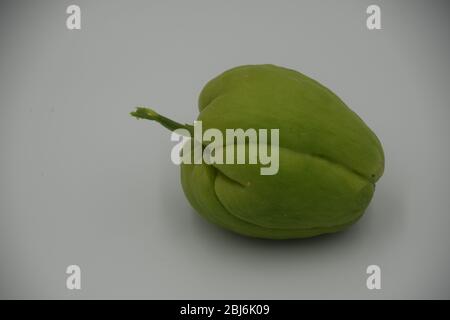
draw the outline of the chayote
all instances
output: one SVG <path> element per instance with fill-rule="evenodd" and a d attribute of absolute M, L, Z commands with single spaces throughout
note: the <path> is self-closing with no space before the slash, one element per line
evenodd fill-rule
<path fill-rule="evenodd" d="M 222 131 L 232 128 L 279 129 L 279 172 L 274 175 L 261 175 L 257 164 L 181 164 L 181 181 L 184 192 L 192 206 L 206 219 L 220 226 L 246 236 L 275 239 L 302 238 L 339 231 L 356 222 L 362 215 L 373 195 L 376 181 L 381 177 L 384 169 L 384 153 L 379 140 L 366 124 L 331 91 L 316 81 L 296 71 L 272 65 L 245 65 L 228 70 L 208 82 L 200 94 L 198 120 L 202 121 L 203 129 L 216 128 Z M 136 117 L 158 121 L 169 129 L 188 128 L 145 108 L 139 108 L 131 114 Z"/>

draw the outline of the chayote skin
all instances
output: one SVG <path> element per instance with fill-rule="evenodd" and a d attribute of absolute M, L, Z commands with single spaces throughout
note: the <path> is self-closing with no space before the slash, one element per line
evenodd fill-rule
<path fill-rule="evenodd" d="M 314 80 L 296 71 L 272 65 L 247 65 L 230 69 L 207 83 L 200 95 L 198 120 L 202 121 L 203 129 L 216 128 L 225 133 L 225 129 L 279 129 L 279 172 L 274 175 L 260 175 L 260 165 L 244 164 L 181 164 L 181 181 L 184 192 L 192 206 L 204 217 L 213 223 L 240 234 L 253 237 L 275 239 L 302 238 L 339 231 L 354 223 L 360 218 L 373 196 L 376 181 L 382 176 L 384 168 L 384 153 L 379 140 L 363 121 L 332 92 Z M 172 130 L 183 126 L 144 108 L 139 108 L 131 114 L 138 118 L 144 118 L 157 121 Z"/>

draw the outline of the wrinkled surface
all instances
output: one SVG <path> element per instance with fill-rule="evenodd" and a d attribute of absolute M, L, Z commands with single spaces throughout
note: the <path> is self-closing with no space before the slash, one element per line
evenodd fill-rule
<path fill-rule="evenodd" d="M 376 182 L 384 171 L 384 157 L 382 147 L 376 136 L 354 112 L 329 90 L 315 81 L 295 71 L 271 65 L 253 65 L 238 67 L 225 72 L 209 82 L 200 94 L 198 120 L 202 120 L 203 129 L 217 128 L 224 132 L 231 128 L 280 129 L 280 165 L 278 174 L 270 176 L 260 175 L 260 165 L 225 164 L 221 165 L 194 164 L 181 166 L 181 177 L 183 189 L 192 206 L 205 218 L 221 226 L 244 235 L 275 239 L 308 237 L 340 230 L 353 223 L 361 216 L 371 200 Z M 224 146 L 225 150 L 234 146 Z"/>

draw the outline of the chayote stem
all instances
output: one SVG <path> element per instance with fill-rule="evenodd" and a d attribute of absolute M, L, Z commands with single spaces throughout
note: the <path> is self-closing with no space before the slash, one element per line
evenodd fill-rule
<path fill-rule="evenodd" d="M 194 126 L 187 124 L 181 124 L 163 116 L 157 113 L 153 110 L 148 108 L 142 107 L 137 107 L 136 110 L 130 113 L 132 116 L 138 119 L 145 119 L 155 121 L 159 123 L 171 131 L 178 129 L 185 129 L 189 131 L 192 137 L 194 133 Z"/>

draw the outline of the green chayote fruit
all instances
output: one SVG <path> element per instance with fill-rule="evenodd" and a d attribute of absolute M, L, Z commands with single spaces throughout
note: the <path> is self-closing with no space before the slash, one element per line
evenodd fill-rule
<path fill-rule="evenodd" d="M 366 124 L 331 91 L 314 80 L 296 71 L 272 65 L 247 65 L 230 69 L 208 82 L 200 94 L 198 120 L 202 121 L 203 129 L 216 128 L 225 133 L 225 129 L 279 129 L 279 172 L 274 175 L 260 175 L 259 165 L 249 164 L 181 164 L 181 181 L 184 192 L 192 206 L 206 219 L 220 226 L 246 236 L 275 239 L 304 238 L 342 230 L 357 221 L 367 207 L 374 193 L 375 183 L 382 175 L 384 168 L 384 153 L 379 140 Z M 171 130 L 191 127 L 181 125 L 145 108 L 139 108 L 131 114 L 136 117 L 158 121 Z"/>

